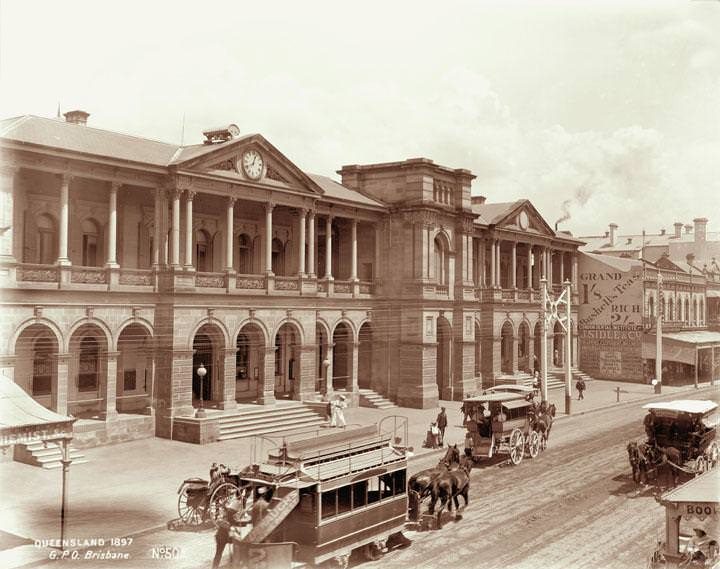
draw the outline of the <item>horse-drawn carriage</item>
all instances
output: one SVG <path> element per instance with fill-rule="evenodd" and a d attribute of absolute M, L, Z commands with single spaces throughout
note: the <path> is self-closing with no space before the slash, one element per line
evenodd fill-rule
<path fill-rule="evenodd" d="M 675 485 L 681 472 L 692 475 L 700 474 L 717 465 L 720 452 L 716 441 L 718 424 L 717 403 L 705 400 L 677 400 L 675 401 L 650 403 L 642 407 L 648 410 L 644 423 L 647 439 L 643 442 L 633 441 L 628 444 L 627 448 L 634 481 L 646 483 L 652 478 L 656 479 L 661 466 L 670 467 Z"/>
<path fill-rule="evenodd" d="M 192 478 L 184 480 L 178 490 L 178 523 L 187 526 L 198 526 L 208 522 L 216 524 L 222 516 L 224 507 L 228 500 L 235 496 L 240 486 L 239 479 L 239 474 L 232 474 L 229 468 L 224 465 L 213 464 L 210 470 L 210 479 Z"/>
<path fill-rule="evenodd" d="M 535 458 L 546 446 L 555 411 L 555 406 L 536 402 L 522 393 L 495 392 L 480 396 L 468 398 L 463 401 L 464 425 L 466 429 L 465 447 L 467 455 L 476 460 L 504 453 L 509 455 L 510 462 L 515 466 L 521 462 L 526 452 L 531 458 Z"/>
<path fill-rule="evenodd" d="M 269 451 L 266 459 L 239 472 L 231 481 L 238 489 L 235 498 L 243 504 L 235 515 L 230 508 L 223 515 L 232 517 L 233 567 L 254 568 L 260 567 L 289 568 L 301 564 L 345 567 L 352 552 L 357 550 L 368 559 L 378 559 L 387 548 L 407 543 L 400 532 L 404 527 L 407 513 L 406 466 L 407 419 L 400 417 L 388 417 L 379 424 L 286 436 L 277 446 Z M 271 498 L 260 520 L 255 519 L 253 505 L 260 494 Z M 398 428 L 404 429 L 404 436 L 398 436 Z"/>

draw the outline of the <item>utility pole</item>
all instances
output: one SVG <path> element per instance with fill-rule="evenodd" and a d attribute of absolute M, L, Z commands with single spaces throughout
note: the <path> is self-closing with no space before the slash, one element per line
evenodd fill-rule
<path fill-rule="evenodd" d="M 540 317 L 542 330 L 541 334 L 541 400 L 546 403 L 548 398 L 547 385 L 547 369 L 548 365 L 547 348 L 547 332 L 546 309 L 548 299 L 547 282 L 546 278 L 544 276 L 541 280 L 541 289 L 542 293 L 541 298 L 541 312 Z"/>
<path fill-rule="evenodd" d="M 565 282 L 566 306 L 566 311 L 565 350 L 565 412 L 568 416 L 571 412 L 572 391 L 571 354 L 572 339 L 571 336 L 572 332 L 571 319 L 571 282 L 567 278 Z"/>
<path fill-rule="evenodd" d="M 662 285 L 663 277 L 658 269 L 657 276 L 657 293 L 658 299 L 657 306 L 656 341 L 656 352 L 655 375 L 656 384 L 655 385 L 656 394 L 661 392 L 662 376 L 662 293 Z"/>

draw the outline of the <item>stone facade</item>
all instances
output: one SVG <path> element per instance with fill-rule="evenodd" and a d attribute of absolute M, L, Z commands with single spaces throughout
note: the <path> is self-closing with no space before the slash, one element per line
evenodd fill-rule
<path fill-rule="evenodd" d="M 473 175 L 467 170 L 445 168 L 427 159 L 341 168 L 341 182 L 302 172 L 260 134 L 185 148 L 92 129 L 97 138 L 78 141 L 75 130 L 90 127 L 34 117 L 1 121 L 0 190 L 11 229 L 0 236 L 0 277 L 4 291 L 0 339 L 0 367 L 29 393 L 49 408 L 110 423 L 126 413 L 153 416 L 155 435 L 169 438 L 173 428 L 191 428 L 185 420 L 203 405 L 231 411 L 239 402 L 270 406 L 278 399 L 315 400 L 339 390 L 356 402 L 358 389 L 370 388 L 406 407 L 435 407 L 440 399 L 461 399 L 506 376 L 533 367 L 542 277 L 557 291 L 567 279 L 576 285 L 578 240 L 552 230 L 527 200 L 491 204 L 469 194 Z M 261 156 L 260 176 L 248 174 L 242 164 L 245 156 Z"/>

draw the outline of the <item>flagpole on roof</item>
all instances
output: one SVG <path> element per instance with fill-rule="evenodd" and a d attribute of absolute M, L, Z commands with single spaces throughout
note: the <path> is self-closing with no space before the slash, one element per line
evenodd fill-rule
<path fill-rule="evenodd" d="M 184 146 L 184 142 L 185 122 L 185 113 L 183 113 L 182 121 L 181 136 L 181 146 Z"/>
<path fill-rule="evenodd" d="M 61 117 L 61 113 L 60 102 L 58 101 L 56 116 L 57 119 L 60 119 Z"/>

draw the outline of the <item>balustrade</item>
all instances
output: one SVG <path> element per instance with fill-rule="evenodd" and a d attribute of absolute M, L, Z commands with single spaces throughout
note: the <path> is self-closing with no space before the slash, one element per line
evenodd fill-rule
<path fill-rule="evenodd" d="M 225 288 L 225 273 L 207 272 L 197 272 L 195 278 L 195 286 L 201 288 Z"/>
<path fill-rule="evenodd" d="M 25 282 L 58 282 L 59 278 L 58 267 L 54 265 L 20 265 L 17 269 L 17 280 Z"/>
<path fill-rule="evenodd" d="M 295 291 L 299 290 L 299 277 L 275 276 L 275 290 Z"/>
<path fill-rule="evenodd" d="M 236 282 L 236 289 L 257 290 L 261 290 L 266 288 L 266 280 L 264 276 L 252 275 L 237 275 Z"/>
<path fill-rule="evenodd" d="M 334 281 L 334 293 L 352 293 L 353 289 L 353 281 Z"/>
<path fill-rule="evenodd" d="M 153 286 L 153 276 L 151 270 L 135 269 L 120 269 L 119 283 L 123 285 L 146 286 Z"/>
<path fill-rule="evenodd" d="M 72 267 L 71 280 L 72 283 L 92 284 L 107 284 L 107 272 L 104 268 L 92 267 Z"/>

